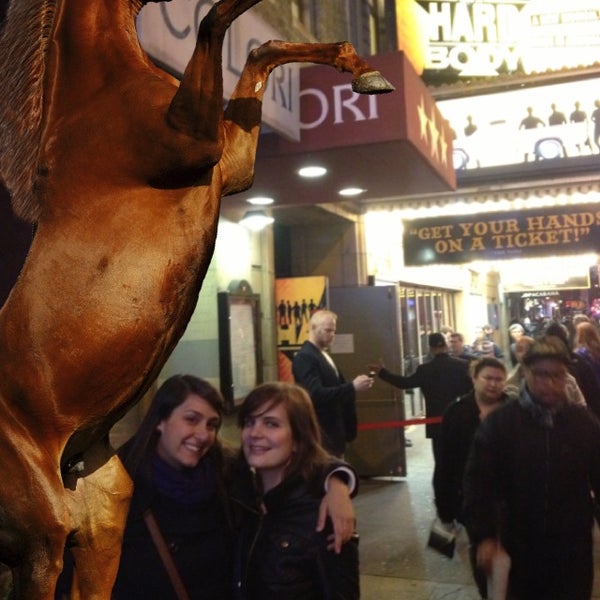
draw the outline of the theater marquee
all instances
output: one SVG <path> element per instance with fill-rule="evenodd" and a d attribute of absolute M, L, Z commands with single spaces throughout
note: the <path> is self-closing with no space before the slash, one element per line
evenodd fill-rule
<path fill-rule="evenodd" d="M 571 67 L 589 66 L 600 60 L 600 5 L 597 0 L 503 0 L 484 2 L 469 0 L 432 1 L 396 0 L 396 6 L 399 36 L 399 48 L 406 51 L 417 68 L 423 66 L 425 79 L 449 79 L 493 76 L 502 73 L 520 72 L 527 74 Z"/>

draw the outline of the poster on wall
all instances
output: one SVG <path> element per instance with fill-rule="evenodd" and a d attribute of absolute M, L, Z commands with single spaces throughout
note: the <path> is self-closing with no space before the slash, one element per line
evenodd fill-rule
<path fill-rule="evenodd" d="M 260 327 L 260 297 L 255 294 L 234 294 L 227 292 L 219 292 L 217 296 L 218 308 L 219 336 L 219 356 L 221 391 L 229 411 L 240 405 L 246 395 L 257 385 L 262 382 L 261 370 L 262 358 Z"/>
<path fill-rule="evenodd" d="M 230 330 L 236 334 L 231 336 L 231 358 L 233 381 L 237 383 L 237 396 L 244 397 L 250 392 L 257 383 L 256 346 L 253 306 L 248 303 L 231 303 L 230 310 Z"/>
<path fill-rule="evenodd" d="M 328 304 L 328 281 L 326 276 L 313 276 L 309 277 L 287 278 L 275 279 L 275 296 L 278 362 L 278 380 L 293 382 L 293 376 L 291 370 L 291 362 L 294 354 L 308 338 L 309 329 L 308 327 L 309 319 L 316 310 L 326 308 Z"/>
<path fill-rule="evenodd" d="M 560 206 L 528 211 L 512 212 L 479 213 L 475 215 L 449 215 L 445 217 L 419 219 L 406 221 L 404 225 L 403 241 L 405 262 L 406 266 L 421 266 L 431 264 L 462 264 L 477 260 L 496 260 L 578 254 L 588 252 L 596 252 L 600 244 L 600 205 L 587 206 L 575 205 L 570 207 Z"/>

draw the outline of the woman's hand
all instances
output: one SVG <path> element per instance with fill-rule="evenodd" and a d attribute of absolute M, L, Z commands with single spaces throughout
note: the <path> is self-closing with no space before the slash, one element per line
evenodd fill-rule
<path fill-rule="evenodd" d="M 378 375 L 379 375 L 379 373 L 384 367 L 382 360 L 380 359 L 378 363 L 371 363 L 367 365 L 368 372 L 370 377 L 374 377 Z"/>
<path fill-rule="evenodd" d="M 334 531 L 333 538 L 333 544 L 329 546 L 330 551 L 332 549 L 339 554 L 343 544 L 350 540 L 356 528 L 356 519 L 353 504 L 351 500 L 348 486 L 339 478 L 332 476 L 328 482 L 328 490 L 321 502 L 316 530 L 321 531 L 324 529 L 327 517 L 331 519 Z"/>
<path fill-rule="evenodd" d="M 478 544 L 477 549 L 477 564 L 488 576 L 492 571 L 492 567 L 495 559 L 501 554 L 506 554 L 502 546 L 498 540 L 494 538 L 487 538 Z"/>

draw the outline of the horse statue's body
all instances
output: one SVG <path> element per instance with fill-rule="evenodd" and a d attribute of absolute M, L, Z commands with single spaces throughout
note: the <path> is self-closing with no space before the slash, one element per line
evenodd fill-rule
<path fill-rule="evenodd" d="M 132 484 L 106 442 L 111 425 L 147 391 L 181 336 L 194 309 L 214 245 L 221 196 L 247 189 L 251 184 L 261 117 L 261 101 L 269 74 L 276 66 L 291 62 L 317 62 L 352 73 L 355 91 L 370 93 L 388 92 L 392 87 L 357 56 L 350 44 L 293 44 L 270 41 L 252 52 L 226 109 L 222 110 L 222 42 L 232 21 L 261 0 L 222 0 L 213 6 L 200 25 L 195 49 L 180 83 L 153 64 L 139 45 L 134 21 L 145 0 L 12 0 L 0 44 L 0 179 L 11 192 L 14 212 L 36 224 L 36 234 L 22 272 L 0 314 L 0 561 L 12 567 L 16 599 L 52 599 L 66 542 L 72 547 L 76 570 L 73 597 L 109 599 L 119 560 L 120 547 Z"/>

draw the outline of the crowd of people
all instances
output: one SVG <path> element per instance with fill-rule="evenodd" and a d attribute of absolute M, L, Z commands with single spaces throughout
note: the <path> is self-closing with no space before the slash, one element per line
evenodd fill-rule
<path fill-rule="evenodd" d="M 368 367 L 384 381 L 403 389 L 420 388 L 424 398 L 427 437 L 431 437 L 434 461 L 433 484 L 437 518 L 434 526 L 451 536 L 464 526 L 470 539 L 470 557 L 474 580 L 482 599 L 492 598 L 490 590 L 503 590 L 499 598 L 514 600 L 590 600 L 593 577 L 592 531 L 595 515 L 600 514 L 600 382 L 600 334 L 597 324 L 580 315 L 570 327 L 554 321 L 533 336 L 520 322 L 509 325 L 509 351 L 506 357 L 494 339 L 494 328 L 489 325 L 478 327 L 472 343 L 466 345 L 462 334 L 447 328 L 428 336 L 429 353 L 427 359 L 410 375 L 393 374 L 380 363 Z M 446 546 L 435 548 L 448 555 Z"/>
<path fill-rule="evenodd" d="M 572 353 L 561 337 L 549 332 L 533 342 L 522 357 L 523 381 L 516 396 L 483 418 L 477 427 L 464 469 L 462 517 L 474 549 L 476 567 L 489 576 L 497 562 L 509 559 L 508 597 L 517 600 L 544 598 L 560 600 L 589 600 L 592 591 L 593 569 L 592 530 L 600 492 L 600 423 L 592 407 L 569 393 L 570 375 L 577 380 L 578 374 L 573 371 Z"/>
<path fill-rule="evenodd" d="M 389 371 L 382 360 L 368 365 L 369 376 L 359 375 L 347 382 L 327 352 L 335 334 L 337 315 L 328 311 L 314 317 L 311 336 L 294 359 L 294 376 L 310 393 L 327 436 L 337 441 L 330 448 L 341 457 L 345 444 L 356 436 L 356 393 L 371 388 L 373 376 L 401 389 L 421 389 L 425 406 L 426 436 L 432 440 L 434 500 L 439 521 L 449 534 L 464 526 L 471 542 L 470 557 L 474 580 L 482 599 L 487 599 L 491 589 L 505 589 L 501 597 L 512 600 L 589 600 L 593 578 L 592 529 L 600 495 L 600 335 L 595 324 L 581 317 L 570 332 L 562 323 L 551 322 L 542 333 L 533 338 L 521 323 L 511 323 L 509 351 L 505 357 L 490 325 L 478 327 L 472 344 L 465 344 L 463 334 L 448 329 L 427 335 L 429 357 L 411 374 L 403 375 Z M 503 564 L 505 577 L 498 577 Z"/>

